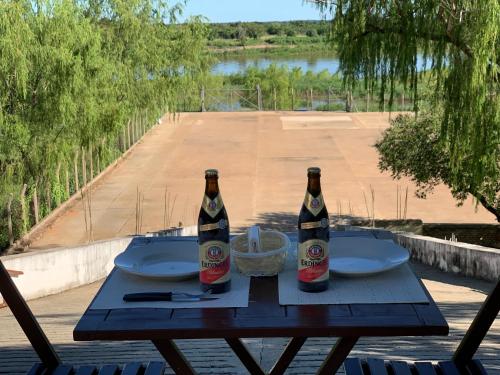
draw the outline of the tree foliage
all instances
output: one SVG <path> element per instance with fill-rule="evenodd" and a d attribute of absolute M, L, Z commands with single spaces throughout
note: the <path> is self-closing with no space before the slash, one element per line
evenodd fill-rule
<path fill-rule="evenodd" d="M 417 185 L 417 196 L 424 198 L 439 184 L 443 183 L 449 187 L 451 192 L 460 204 L 466 199 L 469 194 L 476 198 L 479 203 L 495 216 L 496 220 L 500 222 L 500 181 L 486 178 L 481 185 L 470 184 L 471 178 L 470 174 L 463 174 L 459 180 L 453 178 L 453 174 L 450 168 L 450 154 L 440 140 L 440 129 L 441 111 L 438 109 L 433 112 L 416 117 L 411 115 L 401 115 L 391 122 L 392 126 L 383 133 L 382 137 L 375 145 L 380 155 L 379 166 L 381 170 L 390 172 L 395 179 L 404 176 L 411 178 Z M 500 163 L 500 159 L 496 161 Z"/>
<path fill-rule="evenodd" d="M 500 70 L 500 2 L 493 0 L 474 1 L 468 0 L 429 0 L 415 1 L 407 0 L 385 1 L 347 0 L 317 0 L 320 7 L 333 13 L 332 40 L 338 49 L 341 69 L 346 85 L 354 85 L 359 78 L 364 79 L 366 86 L 381 81 L 379 92 L 380 99 L 388 92 L 392 104 L 395 83 L 399 81 L 412 88 L 414 98 L 418 99 L 418 86 L 423 79 L 430 79 L 435 86 L 434 94 L 431 98 L 431 107 L 438 106 L 443 108 L 439 121 L 440 125 L 439 139 L 449 156 L 449 183 L 455 187 L 462 183 L 464 175 L 469 177 L 467 184 L 477 190 L 487 181 L 498 181 L 500 177 L 499 155 L 500 151 Z M 430 60 L 430 74 L 418 74 L 416 61 L 419 56 Z M 420 108 L 416 99 L 415 112 Z"/>
<path fill-rule="evenodd" d="M 273 22 L 246 22 L 224 23 L 214 23 L 209 25 L 210 31 L 210 39 L 240 39 L 241 29 L 251 38 L 257 39 L 263 36 L 277 36 L 281 35 L 294 36 L 299 34 L 308 36 L 325 35 L 328 29 L 328 24 L 324 21 L 314 21 L 295 21 Z"/>
<path fill-rule="evenodd" d="M 343 87 L 342 76 L 337 73 L 330 73 L 327 69 L 316 73 L 310 70 L 304 72 L 300 67 L 291 67 L 284 65 L 272 63 L 267 67 L 263 68 L 252 66 L 241 72 L 225 76 L 222 83 L 227 87 L 245 89 L 248 96 L 249 101 L 255 100 L 254 95 L 256 87 L 260 86 L 263 109 L 270 109 L 285 110 L 313 108 L 317 110 L 345 110 L 347 94 Z M 362 84 L 358 84 L 351 92 L 355 111 L 371 111 L 379 109 L 377 103 L 367 103 L 367 95 L 371 94 L 365 89 Z M 397 84 L 394 89 L 395 95 L 399 99 L 405 98 L 405 93 L 403 85 Z M 400 99 L 398 106 L 399 110 L 402 106 L 409 107 L 407 99 L 403 104 Z M 223 87 L 211 86 L 212 91 Z M 428 89 L 425 84 L 419 90 Z M 311 103 L 311 93 L 313 98 L 314 103 Z M 373 87 L 378 88 L 379 82 Z"/>
<path fill-rule="evenodd" d="M 72 170 L 74 156 L 80 149 L 92 150 L 95 163 L 108 164 L 123 150 L 120 146 L 124 127 L 129 119 L 141 117 L 151 124 L 159 115 L 161 109 L 168 107 L 172 112 L 177 108 L 177 92 L 196 86 L 199 78 L 207 74 L 210 64 L 206 49 L 207 27 L 198 19 L 173 27 L 182 6 L 169 4 L 161 0 L 3 0 L 0 6 L 0 250 L 6 242 L 5 213 L 6 201 L 12 193 L 17 200 L 23 184 L 28 184 L 27 201 L 31 196 L 36 185 L 40 196 L 42 215 L 66 198 L 62 170 Z M 75 191 L 74 180 L 70 190 Z M 21 226 L 14 222 L 16 230 Z"/>

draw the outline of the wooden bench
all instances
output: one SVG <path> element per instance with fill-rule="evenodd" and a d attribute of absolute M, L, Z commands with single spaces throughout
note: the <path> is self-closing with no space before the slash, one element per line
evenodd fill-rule
<path fill-rule="evenodd" d="M 9 307 L 42 362 L 34 365 L 28 373 L 30 375 L 159 375 L 164 373 L 165 366 L 165 362 L 151 362 L 145 365 L 138 363 L 131 363 L 121 367 L 117 365 L 107 365 L 100 367 L 87 365 L 78 367 L 71 365 L 62 363 L 60 359 L 17 288 L 0 259 L 0 292 L 4 300 Z"/>
<path fill-rule="evenodd" d="M 473 357 L 482 341 L 496 318 L 500 309 L 500 279 L 493 290 L 486 299 L 471 325 L 460 343 L 451 360 L 447 361 L 438 362 L 434 364 L 430 362 L 419 362 L 409 363 L 401 361 L 385 361 L 381 359 L 370 358 L 363 360 L 356 358 L 347 358 L 344 363 L 346 375 L 477 375 L 486 375 L 487 373 L 485 369 L 479 360 L 474 360 Z"/>

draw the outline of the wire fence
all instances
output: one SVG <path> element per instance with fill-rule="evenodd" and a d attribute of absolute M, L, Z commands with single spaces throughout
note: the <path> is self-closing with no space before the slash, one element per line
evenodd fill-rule
<path fill-rule="evenodd" d="M 207 111 L 209 112 L 262 111 L 288 110 L 293 111 L 319 111 L 362 112 L 385 111 L 389 109 L 389 99 L 386 98 L 381 102 L 379 97 L 368 92 L 354 93 L 331 87 L 323 90 L 317 89 L 270 88 L 264 89 L 257 85 L 255 90 L 237 86 L 211 89 L 202 88 L 199 93 L 183 94 L 183 100 L 180 104 L 180 109 L 185 112 Z M 413 100 L 403 93 L 393 98 L 392 111 L 412 111 L 414 106 Z"/>

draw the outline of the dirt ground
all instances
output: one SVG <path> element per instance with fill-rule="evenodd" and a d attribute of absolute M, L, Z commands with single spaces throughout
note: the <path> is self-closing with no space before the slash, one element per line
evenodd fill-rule
<path fill-rule="evenodd" d="M 398 185 L 403 192 L 401 213 L 404 211 L 404 190 L 408 187 L 407 217 L 430 222 L 453 223 L 495 223 L 493 216 L 470 200 L 459 208 L 445 186 L 440 186 L 425 200 L 415 198 L 415 186 L 407 180 L 394 181 L 388 174 L 381 173 L 377 168 L 378 156 L 373 145 L 388 124 L 388 114 L 374 113 L 264 112 L 240 112 L 236 113 L 184 113 L 177 122 L 166 121 L 151 130 L 123 162 L 96 185 L 92 193 L 93 240 L 117 237 L 136 233 L 136 200 L 138 188 L 143 197 L 141 233 L 162 230 L 165 226 L 194 225 L 204 190 L 204 169 L 217 168 L 220 173 L 220 188 L 228 213 L 232 228 L 242 228 L 254 222 L 265 224 L 294 220 L 302 203 L 306 185 L 306 169 L 310 166 L 322 167 L 322 185 L 325 201 L 330 213 L 336 215 L 366 216 L 372 208 L 371 188 L 373 188 L 375 217 L 379 219 L 393 219 L 397 217 Z M 88 241 L 81 201 L 78 201 L 32 244 L 32 248 L 46 248 L 82 244 Z M 172 215 L 165 215 L 165 205 Z M 171 216 L 165 224 L 164 216 Z"/>

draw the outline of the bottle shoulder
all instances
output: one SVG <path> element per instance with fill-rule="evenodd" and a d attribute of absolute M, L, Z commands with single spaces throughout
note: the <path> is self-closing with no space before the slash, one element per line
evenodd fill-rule
<path fill-rule="evenodd" d="M 308 240 L 315 239 L 320 239 L 324 240 L 328 242 L 330 237 L 329 215 L 327 210 L 325 206 L 317 215 L 312 214 L 303 204 L 298 220 L 298 242 L 302 243 Z M 318 226 L 307 229 L 302 228 L 303 223 L 314 223 Z M 326 218 L 326 222 L 322 223 Z"/>
<path fill-rule="evenodd" d="M 329 216 L 326 206 L 316 215 L 315 215 L 310 211 L 307 208 L 303 203 L 299 215 L 299 223 L 313 221 L 317 221 L 322 219 L 323 218 L 328 218 Z"/>
<path fill-rule="evenodd" d="M 198 219 L 198 235 L 199 243 L 202 244 L 208 241 L 218 241 L 229 242 L 230 234 L 230 227 L 229 222 L 225 208 L 223 207 L 213 218 L 201 207 Z M 201 227 L 208 224 L 209 227 L 211 223 L 219 227 L 215 229 L 200 231 Z"/>

